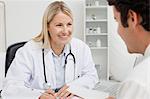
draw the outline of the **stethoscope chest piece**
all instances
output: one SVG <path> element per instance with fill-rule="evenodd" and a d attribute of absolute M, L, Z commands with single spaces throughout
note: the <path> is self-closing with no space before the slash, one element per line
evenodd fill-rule
<path fill-rule="evenodd" d="M 46 90 L 51 88 L 51 84 L 49 83 L 43 83 L 43 88 Z"/>

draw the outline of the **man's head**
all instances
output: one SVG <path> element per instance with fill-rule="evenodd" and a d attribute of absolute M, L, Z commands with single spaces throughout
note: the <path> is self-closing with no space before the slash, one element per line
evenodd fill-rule
<path fill-rule="evenodd" d="M 118 22 L 118 32 L 119 34 L 125 42 L 128 48 L 128 51 L 131 53 L 144 53 L 145 49 L 150 42 L 150 4 L 149 0 L 107 0 L 109 4 L 109 5 L 113 5 L 114 15 L 115 20 Z"/>

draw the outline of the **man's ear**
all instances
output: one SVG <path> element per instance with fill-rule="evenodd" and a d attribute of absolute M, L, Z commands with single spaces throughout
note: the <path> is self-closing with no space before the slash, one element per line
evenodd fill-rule
<path fill-rule="evenodd" d="M 140 24 L 141 20 L 140 16 L 132 10 L 129 10 L 128 16 L 128 20 L 131 21 L 128 23 L 131 23 L 133 27 L 134 27 Z"/>

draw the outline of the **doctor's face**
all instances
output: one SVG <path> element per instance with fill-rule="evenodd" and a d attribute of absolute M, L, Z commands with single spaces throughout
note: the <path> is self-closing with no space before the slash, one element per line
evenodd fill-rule
<path fill-rule="evenodd" d="M 50 40 L 51 44 L 58 46 L 63 46 L 71 40 L 73 28 L 73 20 L 67 15 L 62 12 L 59 12 L 59 13 L 55 15 L 53 19 L 48 25 L 48 30 L 50 34 Z"/>

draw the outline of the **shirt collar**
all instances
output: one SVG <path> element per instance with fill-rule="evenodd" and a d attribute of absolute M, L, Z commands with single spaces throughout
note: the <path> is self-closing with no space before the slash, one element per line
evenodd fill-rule
<path fill-rule="evenodd" d="M 53 50 L 50 48 L 49 50 L 55 57 L 59 57 L 63 55 L 66 56 L 66 55 L 69 51 L 69 46 L 68 45 L 70 44 L 66 44 L 62 52 L 59 56 L 55 54 Z"/>
<path fill-rule="evenodd" d="M 64 55 L 65 56 L 69 53 L 70 47 L 70 41 L 69 43 L 65 45 L 63 52 L 62 52 Z M 47 48 L 44 48 L 44 55 L 46 55 L 50 52 L 51 53 L 53 53 L 53 55 L 56 55 L 52 49 L 51 48 L 51 47 Z M 62 55 L 62 54 L 61 53 L 61 55 Z"/>
<path fill-rule="evenodd" d="M 150 44 L 149 44 L 145 51 L 144 56 L 146 57 L 150 56 Z"/>

